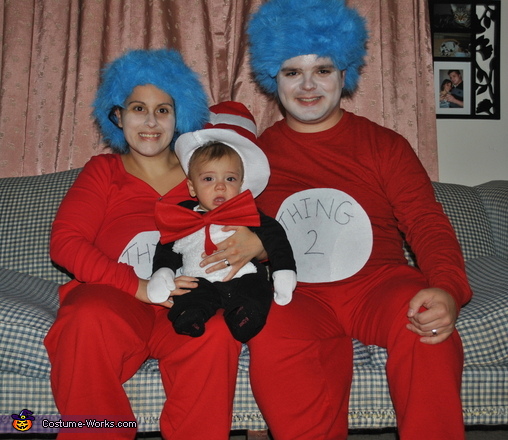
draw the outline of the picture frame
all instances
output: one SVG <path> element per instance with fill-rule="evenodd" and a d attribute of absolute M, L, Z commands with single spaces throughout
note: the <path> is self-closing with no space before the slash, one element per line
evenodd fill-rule
<path fill-rule="evenodd" d="M 435 87 L 436 115 L 458 116 L 463 115 L 470 115 L 472 111 L 471 106 L 471 62 L 465 62 L 459 63 L 455 62 L 434 62 L 434 79 Z M 446 85 L 450 88 L 447 90 Z"/>
<path fill-rule="evenodd" d="M 496 119 L 500 119 L 500 16 L 501 0 L 429 0 L 429 11 L 430 15 L 436 103 L 436 118 Z M 440 98 L 441 86 L 449 71 L 461 71 L 463 94 L 463 103 L 462 107 L 452 103 L 450 107 Z M 461 92 L 454 88 L 456 93 Z"/>

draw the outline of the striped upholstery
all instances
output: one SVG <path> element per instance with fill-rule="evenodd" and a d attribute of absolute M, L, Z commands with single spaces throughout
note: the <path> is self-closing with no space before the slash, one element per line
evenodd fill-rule
<path fill-rule="evenodd" d="M 7 268 L 62 283 L 68 281 L 69 277 L 53 267 L 48 255 L 49 233 L 53 219 L 63 197 L 76 177 L 80 170 L 73 170 L 63 172 L 39 176 L 0 179 L 0 204 L 1 208 L 0 229 L 1 246 L 0 259 L 0 267 Z"/>
<path fill-rule="evenodd" d="M 493 233 L 494 243 L 496 251 L 496 255 L 503 258 L 508 259 L 508 230 L 507 226 L 508 212 L 508 182 L 504 181 L 493 181 L 477 186 L 476 188 L 485 207 L 486 212 L 490 222 Z"/>
<path fill-rule="evenodd" d="M 487 214 L 478 193 L 475 188 L 453 184 L 434 183 L 434 187 L 436 198 L 443 206 L 443 208 L 453 226 L 461 245 L 463 254 L 466 261 L 471 259 L 495 254 L 494 249 L 493 235 Z"/>
<path fill-rule="evenodd" d="M 58 305 L 57 284 L 69 279 L 50 264 L 47 252 L 50 225 L 63 194 L 75 178 L 79 169 L 45 176 L 0 179 L 1 216 L 0 221 L 0 383 L 0 432 L 12 432 L 10 414 L 28 408 L 40 417 L 59 420 L 51 393 L 49 378 L 50 366 L 42 342 L 56 315 Z M 470 425 L 508 423 L 508 321 L 508 182 L 492 182 L 475 188 L 446 184 L 435 184 L 436 194 L 450 218 L 466 256 L 468 273 L 475 297 L 461 312 L 457 326 L 464 342 L 465 362 L 463 396 L 465 422 Z M 351 428 L 381 428 L 395 425 L 395 417 L 388 391 L 384 370 L 386 350 L 354 341 L 354 377 L 351 393 L 349 417 Z M 124 386 L 130 398 L 141 431 L 157 431 L 160 412 L 165 398 L 156 361 L 149 359 Z M 245 345 L 241 353 L 234 407 L 233 429 L 262 429 L 266 426 L 251 393 L 248 374 L 249 354 Z M 35 424 L 31 432 L 51 432 Z"/>

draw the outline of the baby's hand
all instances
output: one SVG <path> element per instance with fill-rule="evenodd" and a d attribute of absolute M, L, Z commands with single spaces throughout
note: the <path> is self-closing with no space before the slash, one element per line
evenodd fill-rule
<path fill-rule="evenodd" d="M 273 272 L 274 290 L 274 298 L 275 302 L 279 305 L 286 305 L 290 302 L 292 298 L 292 294 L 296 286 L 297 282 L 297 277 L 295 272 L 291 270 L 281 270 Z"/>
<path fill-rule="evenodd" d="M 174 291 L 176 287 L 175 282 L 175 274 L 172 269 L 166 268 L 161 268 L 154 273 L 148 283 L 147 288 L 147 295 L 149 300 L 153 303 L 159 304 L 167 301 L 170 296 L 172 291 Z"/>

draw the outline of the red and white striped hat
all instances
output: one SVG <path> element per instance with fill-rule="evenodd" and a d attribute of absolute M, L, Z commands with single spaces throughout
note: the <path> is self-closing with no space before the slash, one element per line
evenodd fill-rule
<path fill-rule="evenodd" d="M 188 165 L 193 152 L 198 148 L 213 141 L 224 143 L 234 149 L 239 155 L 243 163 L 244 171 L 244 181 L 241 190 L 250 190 L 255 198 L 266 188 L 270 173 L 268 160 L 257 144 L 257 128 L 254 117 L 244 105 L 238 102 L 228 101 L 210 107 L 210 122 L 206 124 L 204 129 L 182 134 L 177 140 L 175 146 L 175 151 L 186 174 L 188 174 Z"/>

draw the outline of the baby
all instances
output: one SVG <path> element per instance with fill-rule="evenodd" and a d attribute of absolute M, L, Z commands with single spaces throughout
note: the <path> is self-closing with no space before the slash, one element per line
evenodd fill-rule
<path fill-rule="evenodd" d="M 180 136 L 174 148 L 186 173 L 190 195 L 196 199 L 183 202 L 178 206 L 160 202 L 156 208 L 156 220 L 161 233 L 161 240 L 156 249 L 153 268 L 154 273 L 148 285 L 148 296 L 153 303 L 164 302 L 176 288 L 174 280 L 178 269 L 184 275 L 198 278 L 197 286 L 187 293 L 170 297 L 175 302 L 168 315 L 177 333 L 198 337 L 204 333 L 206 321 L 220 309 L 224 308 L 224 318 L 234 338 L 244 343 L 255 336 L 264 326 L 274 294 L 276 303 L 284 305 L 290 302 L 296 283 L 296 268 L 292 251 L 284 230 L 277 221 L 259 212 L 255 206 L 254 197 L 260 194 L 268 182 L 269 168 L 267 158 L 256 143 L 254 118 L 241 103 L 227 102 L 211 107 L 213 121 L 202 130 Z M 235 232 L 221 230 L 225 225 L 247 226 L 258 235 L 267 253 L 273 274 L 273 288 L 265 266 L 254 260 L 242 267 L 231 281 L 222 281 L 230 271 L 229 262 L 224 260 L 225 268 L 209 274 L 199 265 L 203 251 L 209 255 L 216 249 L 215 244 L 221 242 Z"/>

